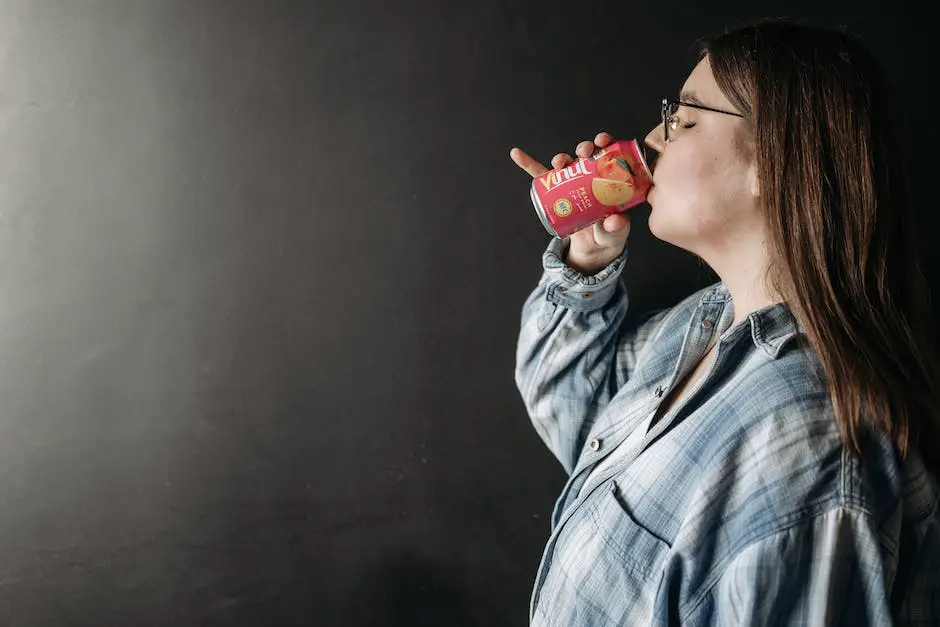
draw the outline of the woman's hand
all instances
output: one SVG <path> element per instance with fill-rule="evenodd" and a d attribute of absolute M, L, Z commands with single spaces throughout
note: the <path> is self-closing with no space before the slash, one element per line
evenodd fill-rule
<path fill-rule="evenodd" d="M 565 260 L 566 264 L 585 275 L 595 274 L 609 264 L 623 252 L 630 230 L 630 218 L 626 212 L 611 215 L 602 220 L 569 235 L 570 245 Z M 551 171 L 520 149 L 514 147 L 509 154 L 515 163 L 534 178 Z M 585 140 L 576 145 L 575 154 L 580 158 L 586 158 L 593 154 L 597 149 L 605 147 L 615 140 L 607 132 L 600 132 L 593 141 Z M 567 153 L 558 153 L 551 160 L 552 169 L 564 168 L 575 160 Z"/>

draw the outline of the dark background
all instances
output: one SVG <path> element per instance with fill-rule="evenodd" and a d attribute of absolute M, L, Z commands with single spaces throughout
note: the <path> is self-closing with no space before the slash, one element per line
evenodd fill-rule
<path fill-rule="evenodd" d="M 507 156 L 515 144 L 544 161 L 604 129 L 621 138 L 642 136 L 658 120 L 660 99 L 676 93 L 694 64 L 693 42 L 753 18 L 790 16 L 815 24 L 848 27 L 864 37 L 887 67 L 908 115 L 901 125 L 912 153 L 913 190 L 927 234 L 935 230 L 935 107 L 908 100 L 933 94 L 936 35 L 921 14 L 895 3 L 819 2 L 448 2 L 180 0 L 0 0 L 0 625 L 525 625 L 532 583 L 564 472 L 532 430 L 512 378 L 521 304 L 540 276 L 540 256 L 548 240 L 528 199 L 529 179 Z M 645 206 L 636 208 L 626 280 L 636 311 L 671 305 L 714 278 L 695 257 L 650 237 Z"/>

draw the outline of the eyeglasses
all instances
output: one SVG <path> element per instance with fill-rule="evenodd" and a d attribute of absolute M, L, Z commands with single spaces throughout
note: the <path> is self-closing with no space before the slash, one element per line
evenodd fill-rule
<path fill-rule="evenodd" d="M 664 132 L 664 139 L 667 143 L 670 139 L 669 134 L 669 129 L 676 131 L 679 127 L 680 120 L 677 114 L 679 106 L 683 106 L 697 109 L 741 117 L 746 117 L 742 114 L 718 109 L 696 104 L 684 102 L 677 100 L 671 100 L 664 98 L 662 102 L 662 108 L 661 113 Z"/>

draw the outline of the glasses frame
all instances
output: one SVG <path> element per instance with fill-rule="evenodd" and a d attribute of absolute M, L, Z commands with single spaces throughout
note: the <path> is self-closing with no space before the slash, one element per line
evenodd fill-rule
<path fill-rule="evenodd" d="M 693 103 L 684 102 L 680 100 L 672 100 L 664 97 L 662 101 L 661 117 L 664 133 L 664 142 L 670 141 L 669 136 L 669 128 L 670 120 L 675 117 L 679 106 L 682 106 L 744 118 L 743 114 L 710 107 Z"/>

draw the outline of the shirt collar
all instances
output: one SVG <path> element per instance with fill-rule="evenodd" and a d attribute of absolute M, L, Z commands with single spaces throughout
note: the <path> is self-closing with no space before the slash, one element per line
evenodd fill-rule
<path fill-rule="evenodd" d="M 805 334 L 805 328 L 794 316 L 785 302 L 779 302 L 756 311 L 748 315 L 748 323 L 750 327 L 750 334 L 755 346 L 763 350 L 772 358 L 776 359 L 787 342 L 800 334 Z M 702 295 L 701 303 L 722 303 L 726 306 L 734 302 L 724 282 L 718 282 Z"/>

